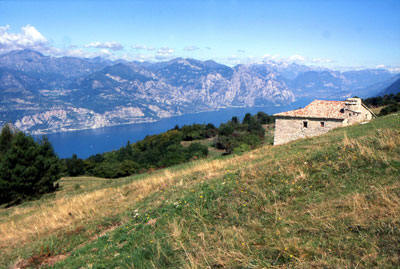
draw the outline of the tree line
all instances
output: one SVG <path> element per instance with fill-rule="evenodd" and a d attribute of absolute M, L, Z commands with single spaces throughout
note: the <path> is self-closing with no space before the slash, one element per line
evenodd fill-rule
<path fill-rule="evenodd" d="M 182 145 L 182 141 L 192 141 L 206 139 L 212 139 L 212 146 L 218 149 L 223 149 L 226 154 L 237 153 L 249 150 L 258 146 L 263 143 L 265 132 L 262 125 L 265 124 L 273 123 L 274 118 L 261 111 L 255 115 L 246 114 L 241 123 L 237 117 L 233 117 L 230 121 L 222 124 L 218 128 L 211 124 L 199 124 L 185 125 L 181 127 L 177 126 L 171 130 L 157 135 L 148 136 L 142 140 L 132 144 L 128 141 L 127 145 L 117 150 L 91 156 L 85 160 L 78 158 L 75 154 L 70 158 L 62 160 L 65 175 L 72 176 L 85 175 L 110 178 L 116 178 L 144 172 L 155 169 L 162 168 L 186 162 L 192 160 L 208 156 L 208 146 L 195 142 L 186 147 Z"/>
<path fill-rule="evenodd" d="M 384 106 L 386 107 L 382 108 L 378 116 L 382 116 L 400 111 L 400 92 L 396 94 L 391 94 L 387 95 L 374 97 L 363 99 L 363 103 L 368 106 L 371 107 L 379 107 Z"/>

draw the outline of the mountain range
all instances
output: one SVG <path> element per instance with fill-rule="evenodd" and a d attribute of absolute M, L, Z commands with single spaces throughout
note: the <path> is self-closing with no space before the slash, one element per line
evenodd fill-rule
<path fill-rule="evenodd" d="M 399 74 L 395 74 L 383 69 L 368 69 L 342 72 L 318 67 L 311 67 L 294 63 L 278 63 L 272 61 L 258 64 L 238 65 L 231 67 L 210 60 L 206 61 L 178 58 L 168 61 L 155 63 L 118 60 L 114 61 L 101 58 L 51 57 L 32 50 L 19 50 L 0 55 L 0 125 L 10 121 L 19 129 L 32 134 L 38 134 L 94 128 L 124 124 L 155 121 L 165 117 L 233 107 L 272 106 L 288 104 L 300 99 L 341 99 L 352 96 L 368 97 L 378 95 L 400 78 Z"/>

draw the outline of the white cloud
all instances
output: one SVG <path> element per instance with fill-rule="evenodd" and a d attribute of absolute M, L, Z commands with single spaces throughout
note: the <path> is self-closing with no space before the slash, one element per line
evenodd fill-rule
<path fill-rule="evenodd" d="M 305 60 L 306 60 L 304 56 L 297 54 L 291 56 L 286 60 L 293 62 L 305 62 Z"/>
<path fill-rule="evenodd" d="M 304 56 L 297 54 L 293 55 L 289 57 L 284 57 L 278 54 L 265 54 L 261 56 L 254 56 L 243 53 L 239 50 L 237 50 L 237 53 L 232 55 L 228 57 L 224 57 L 219 59 L 222 63 L 229 65 L 246 64 L 244 65 L 251 64 L 280 64 L 287 65 L 292 63 L 305 64 L 317 63 L 322 64 L 329 64 L 335 61 L 327 59 L 318 58 L 311 60 Z"/>
<path fill-rule="evenodd" d="M 280 55 L 277 54 L 273 55 L 269 54 L 265 54 L 261 57 L 263 61 L 264 60 L 269 60 L 276 61 L 281 58 Z"/>
<path fill-rule="evenodd" d="M 28 24 L 28 25 L 21 27 L 21 33 L 11 33 L 9 24 L 5 26 L 0 26 L 0 52 L 7 52 L 13 50 L 27 49 L 27 48 L 36 50 L 40 51 L 44 51 L 49 49 L 49 43 L 47 39 L 34 27 Z"/>
<path fill-rule="evenodd" d="M 199 47 L 195 46 L 187 46 L 182 50 L 188 51 L 192 51 L 199 50 Z"/>
<path fill-rule="evenodd" d="M 54 46 L 33 26 L 29 25 L 21 27 L 20 32 L 15 33 L 10 31 L 10 25 L 6 25 L 4 26 L 0 26 L 0 53 L 6 53 L 13 50 L 32 49 L 47 55 L 58 56 L 65 56 L 89 58 L 98 56 L 115 59 L 117 56 L 112 54 L 115 51 L 123 49 L 122 45 L 116 42 L 93 42 L 83 47 L 72 45 L 65 49 L 61 49 Z M 93 51 L 87 50 L 88 47 L 94 47 L 99 48 L 99 50 Z"/>
<path fill-rule="evenodd" d="M 143 50 L 147 49 L 147 46 L 145 45 L 141 45 L 135 44 L 137 45 L 133 45 L 132 48 L 136 50 Z"/>
<path fill-rule="evenodd" d="M 46 43 L 47 41 L 47 40 L 40 32 L 36 30 L 36 28 L 30 25 L 26 25 L 26 26 L 21 28 L 24 36 L 29 40 L 28 43 L 30 42 L 33 43 Z"/>
<path fill-rule="evenodd" d="M 380 64 L 375 66 L 376 69 L 384 69 L 392 73 L 400 73 L 400 66 L 394 66 L 388 65 Z"/>
<path fill-rule="evenodd" d="M 393 73 L 400 73 L 400 67 L 389 67 L 386 69 Z"/>
<path fill-rule="evenodd" d="M 158 49 L 156 54 L 155 57 L 155 58 L 159 60 L 163 60 L 168 59 L 172 57 L 174 52 L 174 49 L 167 47 L 163 47 Z"/>
<path fill-rule="evenodd" d="M 167 47 L 162 47 L 161 49 L 160 47 L 157 51 L 158 54 L 170 54 L 174 53 L 174 49 Z"/>
<path fill-rule="evenodd" d="M 66 56 L 77 57 L 88 58 L 92 57 L 93 53 L 89 53 L 81 49 L 76 48 L 74 49 L 70 49 L 63 52 L 64 55 Z"/>
<path fill-rule="evenodd" d="M 258 63 L 262 62 L 259 57 L 255 57 L 250 55 L 248 56 L 234 54 L 232 55 L 221 59 L 221 61 L 225 64 L 232 66 L 240 64 L 244 64 L 245 65 L 254 63 Z"/>
<path fill-rule="evenodd" d="M 8 31 L 10 27 L 9 25 L 4 25 L 6 26 L 0 26 L 0 34 L 2 34 Z"/>
<path fill-rule="evenodd" d="M 307 57 L 297 54 L 295 54 L 289 57 L 283 57 L 277 54 L 273 55 L 267 54 L 261 57 L 261 58 L 263 62 L 268 62 L 272 61 L 272 62 L 288 64 L 292 63 L 303 64 L 316 64 L 325 65 L 329 64 L 334 63 L 334 61 L 330 59 L 324 58 L 312 58 Z"/>
<path fill-rule="evenodd" d="M 154 60 L 154 56 L 153 55 L 145 54 L 139 54 L 135 55 L 134 59 L 141 62 L 147 61 L 151 61 Z"/>
<path fill-rule="evenodd" d="M 324 58 L 314 58 L 310 61 L 313 63 L 318 64 L 326 64 L 333 63 L 334 61 L 330 59 Z"/>
<path fill-rule="evenodd" d="M 124 48 L 120 43 L 116 42 L 92 42 L 84 46 L 87 48 L 97 48 L 106 49 L 110 49 L 114 51 L 123 50 Z"/>
<path fill-rule="evenodd" d="M 101 57 L 112 59 L 116 59 L 116 58 L 110 50 L 106 49 L 102 49 L 98 51 L 87 51 L 86 49 L 80 48 L 76 48 L 72 49 L 64 50 L 59 50 L 59 54 L 51 53 L 51 55 L 58 56 L 66 56 L 84 58 L 91 58 L 100 56 Z"/>
<path fill-rule="evenodd" d="M 102 49 L 101 48 L 100 53 L 107 56 L 109 56 L 113 54 L 107 49 Z"/>
<path fill-rule="evenodd" d="M 143 50 L 152 51 L 156 49 L 153 47 L 144 45 L 136 44 L 137 45 L 133 45 L 132 48 L 136 50 Z"/>
<path fill-rule="evenodd" d="M 81 48 L 73 48 L 75 49 L 70 49 L 61 51 L 59 54 L 59 56 L 66 56 L 84 58 L 91 58 L 100 56 L 104 57 L 105 56 L 109 56 L 109 54 L 105 54 L 102 52 L 101 51 L 91 52 Z"/>
<path fill-rule="evenodd" d="M 284 57 L 278 54 L 265 54 L 261 56 L 255 56 L 247 55 L 239 49 L 236 54 L 221 59 L 221 63 L 222 62 L 229 65 L 244 64 L 255 64 L 253 63 L 261 64 L 265 63 L 270 64 L 288 64 L 293 63 L 304 64 L 317 63 L 324 64 L 328 64 L 333 62 L 332 60 L 319 58 L 312 60 L 304 56 L 297 54 L 293 55 L 289 57 Z"/>

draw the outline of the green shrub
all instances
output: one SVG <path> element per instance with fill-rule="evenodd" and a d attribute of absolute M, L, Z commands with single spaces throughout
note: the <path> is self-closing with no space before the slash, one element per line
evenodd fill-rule
<path fill-rule="evenodd" d="M 55 154 L 51 145 L 45 137 L 40 142 L 35 142 L 33 138 L 21 132 L 12 132 L 8 125 L 4 126 L 0 135 L 0 204 L 7 203 L 16 203 L 56 190 L 57 186 L 55 183 L 60 177 L 60 166 L 58 157 Z"/>
<path fill-rule="evenodd" d="M 273 121 L 273 117 L 266 114 L 261 112 L 253 116 L 247 112 L 241 124 L 237 117 L 233 117 L 232 120 L 224 124 L 221 124 L 218 130 L 218 135 L 214 142 L 214 146 L 218 149 L 224 149 L 226 154 L 229 154 L 233 152 L 238 153 L 242 152 L 249 149 L 254 148 L 262 143 L 264 139 L 265 135 L 265 131 L 262 125 Z"/>
<path fill-rule="evenodd" d="M 251 149 L 249 145 L 247 144 L 241 144 L 240 146 L 236 147 L 233 149 L 233 153 L 237 154 L 241 154 L 245 152 L 250 150 Z"/>
<path fill-rule="evenodd" d="M 205 157 L 208 155 L 208 147 L 203 145 L 199 143 L 193 143 L 186 149 L 187 151 L 187 159 L 193 158 L 194 157 L 198 158 Z"/>
<path fill-rule="evenodd" d="M 83 160 L 79 158 L 78 159 L 76 154 L 73 154 L 72 157 L 73 158 L 65 159 L 66 170 L 68 176 L 74 176 L 83 175 L 85 172 L 85 165 Z"/>
<path fill-rule="evenodd" d="M 386 107 L 385 107 L 380 111 L 379 116 L 383 116 L 386 115 L 400 111 L 400 104 L 391 104 Z"/>

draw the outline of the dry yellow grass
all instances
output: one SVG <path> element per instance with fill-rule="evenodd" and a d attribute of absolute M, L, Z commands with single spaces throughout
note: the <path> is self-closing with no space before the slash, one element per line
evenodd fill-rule
<path fill-rule="evenodd" d="M 375 115 L 378 115 L 383 108 L 388 107 L 386 106 L 381 106 L 377 107 L 374 107 L 370 108 Z"/>
<path fill-rule="evenodd" d="M 197 181 L 215 177 L 222 174 L 226 167 L 243 165 L 244 162 L 255 158 L 259 155 L 261 150 L 267 150 L 267 148 L 263 148 L 236 158 L 230 158 L 222 160 L 202 160 L 194 162 L 191 167 L 177 170 L 167 169 L 157 172 L 137 181 L 118 187 L 101 189 L 90 192 L 69 196 L 63 196 L 57 195 L 55 199 L 35 204 L 22 207 L 15 207 L 0 225 L 0 247 L 23 244 L 23 243 L 36 238 L 52 234 L 61 230 L 65 231 L 72 230 L 77 226 L 88 223 L 96 219 L 114 215 L 124 211 L 128 207 L 152 193 L 166 188 L 172 185 L 194 184 L 194 181 L 184 181 L 185 177 L 198 174 L 202 175 Z"/>

